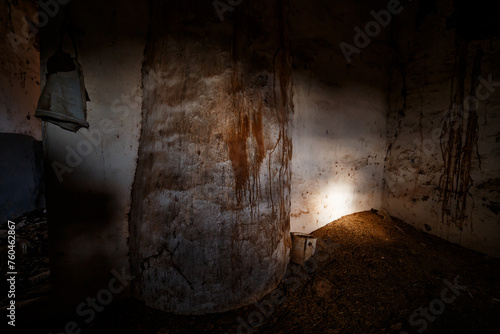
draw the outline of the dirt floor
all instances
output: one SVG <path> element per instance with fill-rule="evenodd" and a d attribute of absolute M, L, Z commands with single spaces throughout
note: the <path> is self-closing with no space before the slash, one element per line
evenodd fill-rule
<path fill-rule="evenodd" d="M 18 333 L 73 333 L 64 329 L 69 320 L 76 320 L 84 333 L 289 333 L 500 333 L 500 261 L 447 242 L 417 230 L 401 221 L 384 213 L 372 210 L 343 217 L 313 233 L 318 239 L 316 254 L 303 266 L 290 264 L 286 275 L 277 289 L 258 303 L 232 312 L 202 316 L 177 316 L 160 312 L 149 308 L 139 301 L 129 298 L 114 302 L 101 312 L 90 325 L 86 325 L 76 314 L 64 319 L 51 314 L 48 300 L 50 295 L 47 288 L 43 238 L 47 232 L 26 223 L 24 228 L 30 228 L 38 254 L 34 254 L 26 265 L 38 266 L 38 269 L 25 267 L 23 295 L 19 300 L 31 300 L 18 309 Z M 34 275 L 41 275 L 36 279 L 29 279 Z"/>

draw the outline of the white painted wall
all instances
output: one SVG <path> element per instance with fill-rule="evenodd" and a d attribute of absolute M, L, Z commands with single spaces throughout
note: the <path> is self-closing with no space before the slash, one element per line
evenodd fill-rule
<path fill-rule="evenodd" d="M 292 173 L 292 195 L 291 230 L 309 233 L 345 215 L 374 208 L 380 208 L 382 204 L 383 174 L 383 161 L 385 153 L 385 137 L 381 136 L 385 129 L 386 97 L 384 91 L 365 84 L 347 84 L 336 87 L 327 86 L 316 81 L 312 82 L 302 75 L 294 75 L 294 98 L 295 112 L 294 116 Z"/>
<path fill-rule="evenodd" d="M 295 70 L 293 74 L 294 98 L 293 144 L 291 200 L 291 231 L 309 233 L 346 214 L 382 207 L 383 175 L 386 146 L 385 131 L 386 127 L 388 79 L 386 65 L 392 52 L 387 46 L 387 31 L 382 31 L 362 53 L 362 57 L 354 53 L 352 64 L 348 65 L 339 45 L 342 41 L 352 44 L 355 35 L 354 26 L 361 26 L 373 19 L 368 14 L 371 9 L 382 9 L 388 3 L 383 1 L 373 2 L 368 9 L 356 2 L 340 0 L 319 6 L 303 1 L 292 1 L 290 20 L 292 53 Z"/>

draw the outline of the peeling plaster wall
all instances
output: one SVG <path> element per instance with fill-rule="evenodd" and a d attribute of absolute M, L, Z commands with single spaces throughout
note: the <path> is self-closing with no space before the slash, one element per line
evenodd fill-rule
<path fill-rule="evenodd" d="M 500 86 L 480 89 L 479 94 L 485 98 L 478 98 L 477 116 L 478 126 L 477 157 L 474 144 L 471 151 L 470 169 L 464 165 L 464 171 L 470 170 L 471 186 L 466 198 L 463 223 L 460 225 L 460 212 L 456 208 L 458 192 L 452 192 L 448 206 L 443 209 L 442 177 L 445 172 L 443 157 L 451 151 L 445 150 L 443 155 L 442 148 L 448 137 L 443 135 L 443 125 L 453 122 L 450 106 L 452 102 L 458 103 L 455 93 L 463 80 L 465 97 L 477 94 L 473 88 L 480 84 L 479 75 L 487 79 L 491 73 L 493 82 L 500 82 L 500 68 L 498 64 L 500 53 L 500 40 L 496 36 L 466 43 L 463 37 L 457 37 L 456 29 L 446 29 L 447 18 L 457 17 L 453 13 L 455 9 L 451 1 L 438 1 L 435 7 L 415 7 L 412 18 L 419 18 L 419 24 L 413 24 L 415 19 L 397 26 L 395 37 L 399 61 L 393 69 L 391 80 L 390 111 L 388 118 L 388 148 L 385 173 L 385 205 L 390 213 L 423 230 L 455 243 L 498 257 L 500 256 L 500 158 L 499 144 L 500 140 Z M 489 13 L 494 12 L 475 5 L 462 16 L 473 28 L 488 27 L 481 32 L 494 33 L 493 29 L 487 26 Z M 456 119 L 454 130 L 461 123 L 465 132 L 471 115 L 468 108 Z M 451 170 L 450 174 L 455 185 L 463 179 L 457 180 L 457 170 Z M 475 70 L 474 61 L 480 48 L 483 54 Z M 462 80 L 456 70 L 462 67 L 464 71 Z M 464 133 L 460 147 L 466 145 L 467 138 Z M 450 157 L 455 162 L 456 151 L 452 151 Z"/>
<path fill-rule="evenodd" d="M 143 126 L 134 191 L 130 236 L 132 269 L 137 278 L 134 292 L 150 306 L 175 313 L 192 314 L 227 311 L 256 301 L 275 288 L 284 274 L 289 260 L 290 174 L 291 142 L 289 130 L 292 115 L 291 72 L 285 35 L 284 8 L 281 1 L 269 1 L 265 3 L 244 2 L 222 22 L 217 17 L 211 2 L 199 1 L 158 3 L 153 8 L 145 65 L 162 75 L 161 84 L 145 93 L 143 109 Z M 145 83 L 150 81 L 150 76 L 146 74 Z"/>
<path fill-rule="evenodd" d="M 27 27 L 26 17 L 31 20 L 37 11 L 36 5 L 29 1 L 0 1 L 0 8 L 0 62 L 0 133 L 13 133 L 29 135 L 40 141 L 42 137 L 40 120 L 34 117 L 36 106 L 40 92 L 40 55 L 35 37 Z"/>
<path fill-rule="evenodd" d="M 381 10 L 387 6 L 387 2 L 379 1 L 370 3 L 370 7 L 364 6 L 359 2 L 345 1 L 334 1 L 329 4 L 291 1 L 291 40 L 294 63 L 293 81 L 294 85 L 294 104 L 292 178 L 292 196 L 291 230 L 309 233 L 344 215 L 382 206 L 383 176 L 385 149 L 385 139 L 388 79 L 386 72 L 388 62 L 392 59 L 390 49 L 386 46 L 388 30 L 382 32 L 362 51 L 361 56 L 354 54 L 352 63 L 348 65 L 339 45 L 342 41 L 353 45 L 354 26 L 362 27 L 373 19 L 369 14 L 370 10 Z"/>
<path fill-rule="evenodd" d="M 51 274 L 58 302 L 56 306 L 64 309 L 67 301 L 79 303 L 89 296 L 95 296 L 100 289 L 107 288 L 113 269 L 121 273 L 130 271 L 128 253 L 128 215 L 141 126 L 141 106 L 142 96 L 141 73 L 148 22 L 148 8 L 146 2 L 128 1 L 123 2 L 81 1 L 72 0 L 71 7 L 74 25 L 83 32 L 78 38 L 79 58 L 85 78 L 85 82 L 91 101 L 87 105 L 90 130 L 82 129 L 75 133 L 64 130 L 53 124 L 44 122 L 44 147 L 47 188 L 47 209 L 51 247 Z M 44 72 L 47 59 L 57 50 L 60 37 L 60 28 L 63 16 L 58 14 L 42 32 L 42 63 Z M 73 54 L 71 40 L 67 38 L 64 47 L 65 51 Z"/>

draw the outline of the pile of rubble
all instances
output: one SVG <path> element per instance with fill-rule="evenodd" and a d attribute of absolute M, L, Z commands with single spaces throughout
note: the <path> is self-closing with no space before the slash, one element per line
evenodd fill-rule
<path fill-rule="evenodd" d="M 17 306 L 21 306 L 36 300 L 41 297 L 47 295 L 50 291 L 50 285 L 49 280 L 50 276 L 49 261 L 48 236 L 48 227 L 45 208 L 27 213 L 13 220 L 15 224 L 16 236 L 15 261 L 17 276 L 16 284 L 17 288 L 16 295 L 16 302 Z M 4 273 L 9 271 L 7 267 L 8 243 L 8 221 L 0 223 L 0 271 Z M 0 309 L 4 309 L 7 305 L 8 299 L 2 299 L 0 302 Z M 5 291 L 7 282 L 0 281 L 0 290 Z"/>

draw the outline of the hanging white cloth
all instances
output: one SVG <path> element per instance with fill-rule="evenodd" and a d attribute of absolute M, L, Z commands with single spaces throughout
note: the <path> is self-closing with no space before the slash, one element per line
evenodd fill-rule
<path fill-rule="evenodd" d="M 90 124 L 86 121 L 87 111 L 86 103 L 87 101 L 87 96 L 84 84 L 83 76 L 80 65 L 77 60 L 72 58 L 69 54 L 59 51 L 47 62 L 48 72 L 49 72 L 46 84 L 43 89 L 38 104 L 35 116 L 45 121 L 50 122 L 68 130 L 75 132 L 82 127 L 88 128 Z"/>

